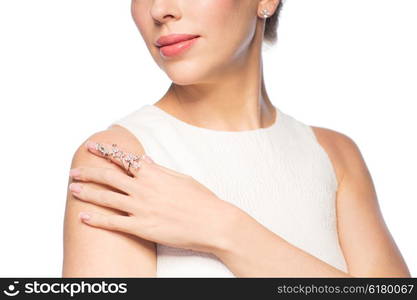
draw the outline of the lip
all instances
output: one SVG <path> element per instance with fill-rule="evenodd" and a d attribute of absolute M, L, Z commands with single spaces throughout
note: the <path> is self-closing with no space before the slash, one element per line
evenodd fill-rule
<path fill-rule="evenodd" d="M 191 47 L 198 39 L 200 37 L 199 35 L 185 34 L 171 34 L 173 35 L 164 36 L 160 37 L 155 44 L 156 44 L 160 51 L 160 54 L 165 57 L 172 57 L 181 54 Z"/>
<path fill-rule="evenodd" d="M 190 34 L 173 34 L 169 35 L 161 36 L 155 43 L 156 46 L 159 47 L 167 46 L 173 44 L 188 40 L 198 37 L 200 35 Z"/>

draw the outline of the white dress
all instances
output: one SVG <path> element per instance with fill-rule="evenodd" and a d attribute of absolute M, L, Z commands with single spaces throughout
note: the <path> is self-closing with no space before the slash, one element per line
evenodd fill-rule
<path fill-rule="evenodd" d="M 154 105 L 147 104 L 112 123 L 124 127 L 137 137 L 146 152 L 156 163 L 191 176 L 207 187 L 222 199 L 231 203 L 248 213 L 260 223 L 290 243 L 343 271 L 347 272 L 347 266 L 339 244 L 336 223 L 335 201 L 338 184 L 333 166 L 326 152 L 318 142 L 311 127 L 286 114 L 277 108 L 277 118 L 271 127 L 242 131 L 223 131 L 204 128 L 192 125 L 183 121 Z M 235 277 L 233 273 L 213 254 L 194 251 L 157 244 L 157 277 Z"/>

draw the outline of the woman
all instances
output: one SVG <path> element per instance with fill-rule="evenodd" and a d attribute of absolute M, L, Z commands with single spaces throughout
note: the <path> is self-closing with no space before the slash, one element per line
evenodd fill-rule
<path fill-rule="evenodd" d="M 266 92 L 262 68 L 262 42 L 276 42 L 276 25 L 282 3 L 278 0 L 173 0 L 169 1 L 133 0 L 131 8 L 134 20 L 152 56 L 158 65 L 173 81 L 163 98 L 151 105 L 146 105 L 113 123 L 108 129 L 93 135 L 76 152 L 73 159 L 65 220 L 63 277 L 103 276 L 118 277 L 256 277 L 409 277 L 410 273 L 383 220 L 370 174 L 356 144 L 346 135 L 327 129 L 306 125 L 273 106 Z"/>

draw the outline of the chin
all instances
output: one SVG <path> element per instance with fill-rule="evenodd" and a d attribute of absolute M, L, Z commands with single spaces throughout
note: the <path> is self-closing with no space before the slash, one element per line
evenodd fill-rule
<path fill-rule="evenodd" d="M 170 62 L 170 65 L 165 67 L 164 71 L 167 75 L 175 84 L 182 85 L 190 85 L 198 83 L 204 81 L 206 71 L 205 73 L 200 64 L 191 62 L 179 61 L 177 62 Z"/>

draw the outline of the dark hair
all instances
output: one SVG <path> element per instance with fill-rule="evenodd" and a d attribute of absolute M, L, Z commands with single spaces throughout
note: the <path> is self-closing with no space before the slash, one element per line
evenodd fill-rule
<path fill-rule="evenodd" d="M 264 39 L 267 43 L 272 44 L 274 44 L 277 40 L 277 29 L 279 22 L 279 17 L 283 4 L 283 0 L 280 0 L 280 1 L 276 10 L 272 16 L 267 18 L 265 26 Z"/>

